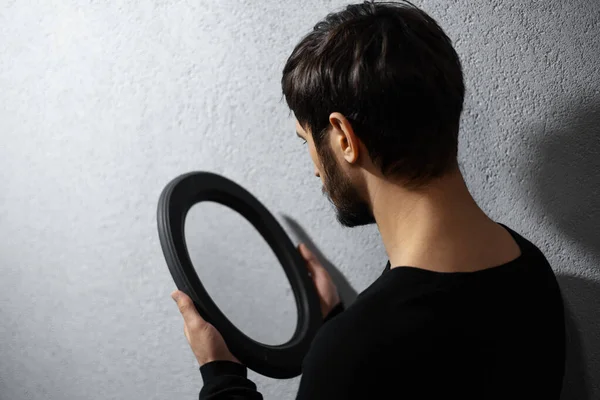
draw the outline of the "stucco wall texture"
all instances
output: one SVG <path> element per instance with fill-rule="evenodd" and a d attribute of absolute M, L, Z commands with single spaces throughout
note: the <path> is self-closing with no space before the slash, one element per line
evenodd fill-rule
<path fill-rule="evenodd" d="M 388 259 L 375 226 L 347 229 L 339 225 L 316 177 L 307 150 L 294 135 L 294 122 L 281 98 L 281 70 L 294 45 L 321 17 L 348 4 L 340 1 L 112 1 L 35 0 L 1 2 L 0 13 L 0 400 L 195 399 L 202 384 L 196 361 L 184 336 L 182 318 L 169 294 L 175 287 L 163 257 L 156 230 L 156 206 L 161 189 L 176 175 L 195 170 L 212 171 L 232 179 L 253 193 L 277 218 L 293 240 L 313 243 L 348 302 L 378 277 Z M 544 251 L 558 275 L 566 302 L 569 344 L 564 399 L 600 399 L 600 4 L 597 0 L 565 1 L 414 1 L 437 19 L 454 42 L 464 67 L 467 90 L 460 141 L 460 166 L 477 201 L 490 216 L 524 234 Z M 251 336 L 273 345 L 287 340 L 294 330 L 296 312 L 289 284 L 267 245 L 244 219 L 217 205 L 198 205 L 189 216 L 190 251 L 210 292 L 228 315 Z M 266 399 L 294 399 L 300 379 L 274 380 L 248 371 Z"/>

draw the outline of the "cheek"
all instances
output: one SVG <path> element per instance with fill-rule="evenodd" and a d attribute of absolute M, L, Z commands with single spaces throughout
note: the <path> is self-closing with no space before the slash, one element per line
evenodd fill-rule
<path fill-rule="evenodd" d="M 309 154 L 311 158 L 311 159 L 315 165 L 315 166 L 319 164 L 317 164 L 317 159 L 315 149 L 311 146 L 309 146 Z"/>
<path fill-rule="evenodd" d="M 318 167 L 319 166 L 317 158 L 317 153 L 312 145 L 309 144 L 308 147 L 308 154 L 310 154 L 310 158 L 315 166 L 316 167 Z"/>
<path fill-rule="evenodd" d="M 309 147 L 309 153 L 313 163 L 315 169 L 315 173 L 318 173 L 322 180 L 321 166 L 318 159 L 316 151 L 316 148 L 311 144 L 307 147 Z"/>

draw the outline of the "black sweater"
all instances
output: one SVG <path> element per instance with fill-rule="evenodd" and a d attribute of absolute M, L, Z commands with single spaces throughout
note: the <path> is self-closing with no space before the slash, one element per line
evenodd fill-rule
<path fill-rule="evenodd" d="M 444 273 L 404 266 L 390 269 L 389 261 L 380 277 L 359 295 L 347 309 L 341 304 L 330 313 L 315 337 L 304 360 L 297 400 L 370 399 L 559 399 L 564 371 L 565 345 L 563 306 L 560 290 L 552 269 L 539 249 L 520 235 L 503 225 L 519 244 L 522 254 L 515 260 L 496 267 L 474 272 Z M 199 367 L 204 383 L 199 395 L 199 400 L 220 400 L 263 399 L 253 382 L 247 379 L 247 367 L 230 361 L 215 361 Z"/>

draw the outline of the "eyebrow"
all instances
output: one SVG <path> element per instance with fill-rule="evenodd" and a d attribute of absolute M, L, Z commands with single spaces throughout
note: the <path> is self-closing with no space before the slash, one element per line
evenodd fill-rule
<path fill-rule="evenodd" d="M 299 138 L 304 139 L 303 135 L 302 137 L 301 135 L 297 130 L 296 133 L 296 134 Z"/>

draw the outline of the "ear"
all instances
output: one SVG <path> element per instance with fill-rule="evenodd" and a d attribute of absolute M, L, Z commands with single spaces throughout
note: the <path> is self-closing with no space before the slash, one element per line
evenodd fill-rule
<path fill-rule="evenodd" d="M 359 145 L 360 141 L 355 134 L 349 121 L 340 112 L 332 112 L 329 117 L 329 121 L 333 128 L 331 133 L 332 141 L 332 149 L 336 152 L 340 152 L 346 161 L 352 164 L 356 163 L 358 159 L 360 147 Z"/>

